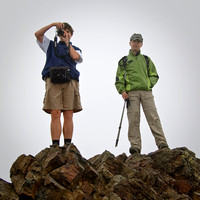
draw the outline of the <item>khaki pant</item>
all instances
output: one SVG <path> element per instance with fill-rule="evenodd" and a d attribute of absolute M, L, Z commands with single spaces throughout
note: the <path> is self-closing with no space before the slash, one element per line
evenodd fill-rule
<path fill-rule="evenodd" d="M 140 104 L 142 105 L 144 113 L 152 133 L 155 139 L 156 143 L 157 147 L 158 146 L 163 142 L 167 144 L 161 124 L 157 111 L 154 100 L 154 96 L 153 96 L 151 91 L 130 91 L 129 94 L 130 105 L 127 111 L 128 120 L 129 122 L 128 137 L 132 147 L 136 147 L 141 150 L 141 145 L 140 124 Z"/>

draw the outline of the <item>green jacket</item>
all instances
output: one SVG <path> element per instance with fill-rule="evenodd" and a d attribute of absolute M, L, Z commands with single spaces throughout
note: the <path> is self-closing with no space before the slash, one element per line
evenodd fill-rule
<path fill-rule="evenodd" d="M 125 92 L 141 90 L 146 91 L 151 91 L 154 86 L 157 82 L 159 78 L 154 64 L 151 60 L 152 59 L 148 58 L 149 62 L 149 67 L 147 67 L 147 63 L 144 56 L 139 52 L 137 55 L 134 55 L 130 49 L 128 57 L 127 55 L 127 60 L 124 68 L 122 59 L 119 61 L 116 76 L 116 80 L 115 85 L 117 90 L 121 95 L 125 90 Z"/>

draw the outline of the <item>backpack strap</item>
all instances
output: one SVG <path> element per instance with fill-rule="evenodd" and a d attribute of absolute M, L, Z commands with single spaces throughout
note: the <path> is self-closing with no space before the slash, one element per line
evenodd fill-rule
<path fill-rule="evenodd" d="M 127 59 L 128 61 L 127 56 L 125 56 L 123 57 L 119 60 L 118 65 L 124 68 L 124 74 L 125 86 L 126 84 L 126 71 Z M 122 61 L 122 65 L 121 63 Z"/>
<path fill-rule="evenodd" d="M 148 56 L 144 55 L 143 55 L 146 61 L 147 67 L 147 71 L 149 76 L 149 60 Z M 154 76 L 154 77 L 158 77 L 159 79 L 159 76 L 157 75 L 151 75 L 151 77 Z"/>
<path fill-rule="evenodd" d="M 147 72 L 149 76 L 149 60 L 148 56 L 143 54 L 144 58 L 145 58 L 147 67 Z"/>
<path fill-rule="evenodd" d="M 146 61 L 148 72 L 149 70 L 149 59 L 147 55 L 143 55 Z"/>
<path fill-rule="evenodd" d="M 127 60 L 127 56 L 125 56 L 121 58 L 118 63 L 119 66 L 123 66 L 125 68 L 127 63 L 126 63 L 128 59 Z M 123 64 L 122 65 L 120 64 L 121 62 L 121 60 Z"/>
<path fill-rule="evenodd" d="M 127 84 L 126 79 L 126 71 L 127 59 L 128 61 L 127 56 L 125 56 L 121 58 L 118 63 L 119 66 L 123 66 L 124 70 L 124 74 L 125 88 Z M 128 109 L 129 105 L 130 107 L 130 102 L 129 98 L 125 100 L 127 109 Z M 122 61 L 122 65 L 121 63 Z"/>

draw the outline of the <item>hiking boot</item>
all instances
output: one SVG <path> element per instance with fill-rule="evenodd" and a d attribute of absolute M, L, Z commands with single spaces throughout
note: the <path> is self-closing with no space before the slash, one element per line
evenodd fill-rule
<path fill-rule="evenodd" d="M 164 142 L 162 143 L 158 146 L 158 149 L 166 149 L 164 148 L 168 149 L 170 147 L 165 143 Z"/>
<path fill-rule="evenodd" d="M 136 147 L 130 147 L 129 150 L 130 154 L 135 154 L 136 153 L 140 154 L 140 149 Z"/>

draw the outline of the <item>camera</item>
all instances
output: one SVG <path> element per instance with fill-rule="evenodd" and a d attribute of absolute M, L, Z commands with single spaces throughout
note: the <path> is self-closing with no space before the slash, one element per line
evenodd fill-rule
<path fill-rule="evenodd" d="M 63 29 L 59 29 L 58 31 L 57 29 L 57 35 L 60 36 L 64 36 L 64 30 Z"/>

